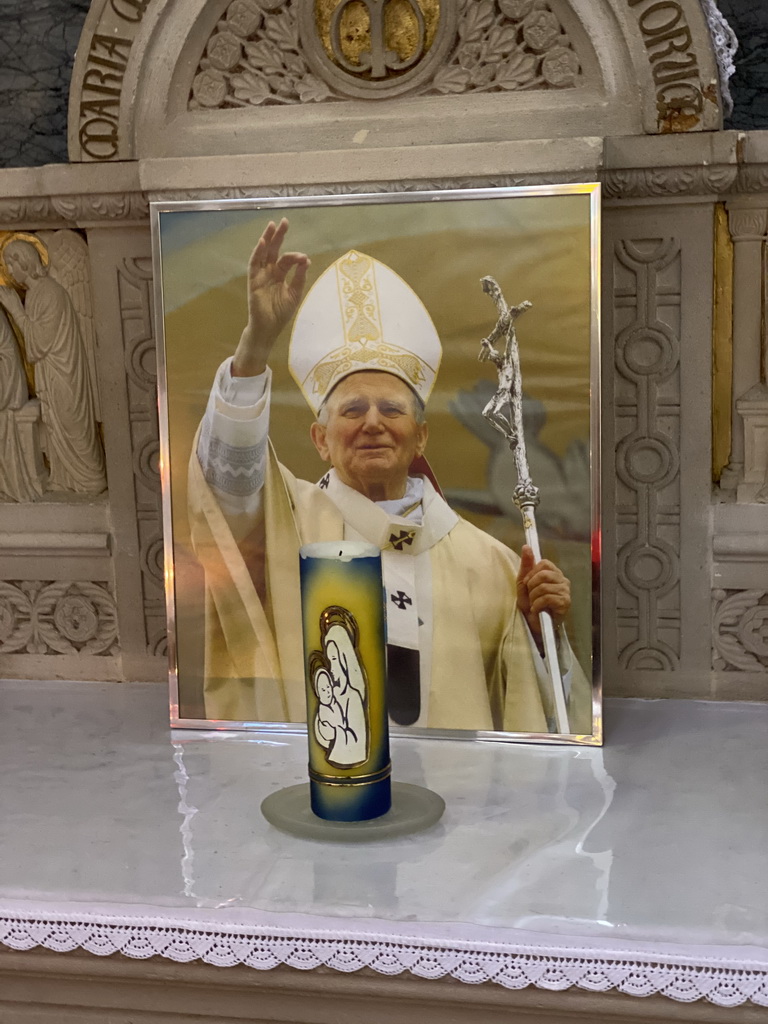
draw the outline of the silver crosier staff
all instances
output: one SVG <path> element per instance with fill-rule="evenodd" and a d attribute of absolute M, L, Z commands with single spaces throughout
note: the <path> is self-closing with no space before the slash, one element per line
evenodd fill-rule
<path fill-rule="evenodd" d="M 540 502 L 539 490 L 531 480 L 528 464 L 524 432 L 521 369 L 514 321 L 532 305 L 528 300 L 516 306 L 508 306 L 497 282 L 492 277 L 484 277 L 481 282 L 484 292 L 494 300 L 498 310 L 499 318 L 491 333 L 481 341 L 479 360 L 493 362 L 498 372 L 498 388 L 483 410 L 483 416 L 505 437 L 514 456 L 518 479 L 512 497 L 522 516 L 526 542 L 531 548 L 536 562 L 542 560 L 534 509 Z M 570 733 L 563 683 L 558 660 L 554 626 L 551 614 L 545 611 L 540 614 L 544 652 L 548 673 L 552 684 L 557 732 L 565 734 Z M 494 344 L 502 338 L 507 339 L 503 353 L 497 351 Z"/>

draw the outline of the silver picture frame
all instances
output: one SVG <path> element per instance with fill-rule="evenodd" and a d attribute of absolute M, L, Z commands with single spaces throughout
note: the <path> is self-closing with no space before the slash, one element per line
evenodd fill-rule
<path fill-rule="evenodd" d="M 238 337 L 196 338 L 195 308 L 205 301 L 228 311 L 234 305 L 246 310 L 243 282 L 248 255 L 243 238 L 250 233 L 253 246 L 264 223 L 285 216 L 292 220 L 291 248 L 304 248 L 316 262 L 306 237 L 316 237 L 330 255 L 349 246 L 351 224 L 358 223 L 362 240 L 375 236 L 379 249 L 391 251 L 408 230 L 408 243 L 428 248 L 430 230 L 435 237 L 447 231 L 438 212 L 451 211 L 446 221 L 454 233 L 493 234 L 493 252 L 514 253 L 498 272 L 496 264 L 479 267 L 466 287 L 479 289 L 482 272 L 497 275 L 511 303 L 529 299 L 551 311 L 567 306 L 569 312 L 553 314 L 552 334 L 563 333 L 563 324 L 578 321 L 580 360 L 577 375 L 569 339 L 562 337 L 563 359 L 579 393 L 579 451 L 582 462 L 581 520 L 572 544 L 580 581 L 574 592 L 580 602 L 579 657 L 588 671 L 590 727 L 567 733 L 405 727 L 391 726 L 391 735 L 466 740 L 600 746 L 603 742 L 600 638 L 600 185 L 591 182 L 503 188 L 463 188 L 428 191 L 289 196 L 151 203 L 158 374 L 162 493 L 171 724 L 173 728 L 217 731 L 248 730 L 278 734 L 306 732 L 305 723 L 207 718 L 200 695 L 200 678 L 184 670 L 186 636 L 197 646 L 201 621 L 185 622 L 188 578 L 179 579 L 186 460 L 182 454 L 197 410 L 202 417 L 215 361 L 205 346 L 233 350 Z M 488 519 L 488 489 L 475 486 L 476 500 L 468 487 L 445 488 L 448 500 L 462 514 Z M 544 253 L 553 266 L 578 266 L 581 299 L 547 267 L 518 287 L 516 268 L 536 266 Z M 535 332 L 523 319 L 518 327 L 525 391 L 527 355 Z M 493 367 L 474 362 L 476 356 L 464 358 L 467 366 L 477 367 L 474 381 L 491 380 Z M 483 331 L 489 331 L 497 319 L 491 302 L 484 296 Z M 519 232 L 506 225 L 516 223 L 515 204 L 529 204 Z M 544 516 L 544 540 L 558 528 L 558 516 Z M 322 221 L 314 235 L 294 227 L 294 223 L 308 224 Z M 554 382 L 563 371 L 553 358 L 550 369 Z M 198 666 L 201 656 L 198 646 L 187 662 Z M 204 366 L 195 371 L 197 353 L 205 350 Z M 334 239 L 334 214 L 340 214 L 339 238 Z M 443 394 L 441 416 L 457 415 L 448 408 Z M 541 281 L 537 294 L 530 294 L 529 280 Z M 561 471 L 571 454 L 560 452 Z M 393 223 L 390 235 L 381 237 L 389 220 Z M 542 485 L 542 510 L 547 500 L 547 488 Z M 556 418 L 544 402 L 544 416 Z M 471 336 L 479 350 L 481 333 Z M 512 517 L 502 511 L 506 529 Z M 450 253 L 440 253 L 435 258 L 450 260 Z M 417 255 L 410 255 L 410 264 L 418 265 Z"/>

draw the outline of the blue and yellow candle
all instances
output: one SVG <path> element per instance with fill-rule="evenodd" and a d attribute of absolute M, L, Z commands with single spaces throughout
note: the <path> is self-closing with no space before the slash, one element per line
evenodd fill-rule
<path fill-rule="evenodd" d="M 385 621 L 380 551 L 366 542 L 342 541 L 304 545 L 299 551 L 305 664 L 311 808 L 318 817 L 335 821 L 361 821 L 379 817 L 391 809 L 391 773 L 386 696 Z"/>

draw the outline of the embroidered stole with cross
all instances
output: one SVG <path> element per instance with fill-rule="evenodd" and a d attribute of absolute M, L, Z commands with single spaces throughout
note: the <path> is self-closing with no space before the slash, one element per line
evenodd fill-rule
<path fill-rule="evenodd" d="M 424 483 L 422 524 L 418 524 L 387 512 L 341 482 L 333 469 L 317 484 L 344 514 L 346 538 L 366 540 L 381 548 L 383 581 L 386 595 L 388 686 L 389 713 L 393 722 L 402 726 L 425 722 L 430 674 L 432 618 L 431 576 L 429 562 L 429 549 L 455 526 L 459 518 L 437 495 L 427 479 Z"/>

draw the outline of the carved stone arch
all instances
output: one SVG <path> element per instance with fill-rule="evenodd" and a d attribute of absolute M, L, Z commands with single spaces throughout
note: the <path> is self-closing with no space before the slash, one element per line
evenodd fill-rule
<path fill-rule="evenodd" d="M 407 66 L 357 72 L 362 55 L 334 58 L 317 17 L 345 0 L 93 0 L 78 50 L 71 88 L 69 149 L 71 161 L 111 161 L 161 157 L 302 152 L 422 145 L 477 144 L 521 139 L 614 136 L 718 129 L 722 122 L 716 60 L 700 0 L 432 0 L 407 0 L 438 19 L 432 40 L 417 53 L 399 51 Z"/>

